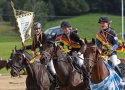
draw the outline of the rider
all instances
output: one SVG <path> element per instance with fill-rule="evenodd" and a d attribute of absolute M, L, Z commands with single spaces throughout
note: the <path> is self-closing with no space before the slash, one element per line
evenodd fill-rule
<path fill-rule="evenodd" d="M 82 52 L 83 50 L 84 42 L 82 40 L 75 31 L 76 30 L 72 28 L 68 21 L 63 21 L 60 26 L 64 32 L 65 33 L 58 37 L 60 39 L 60 43 L 63 48 L 64 48 L 64 45 L 68 46 L 69 51 L 70 49 L 69 55 L 72 55 L 74 53 L 72 52 L 77 52 L 78 56 L 79 55 L 81 54 L 82 55 L 82 59 L 77 58 L 77 60 L 76 61 L 79 67 L 82 68 L 83 71 L 84 69 L 83 74 L 85 78 L 85 83 L 86 81 L 85 85 L 86 84 L 85 86 L 86 88 L 89 80 L 88 79 L 88 74 L 83 63 L 83 58 L 84 60 L 83 56 L 84 55 L 80 53 L 84 53 Z"/>
<path fill-rule="evenodd" d="M 73 31 L 75 31 L 70 25 L 68 21 L 63 21 L 60 26 L 61 26 L 61 27 L 64 32 L 65 33 L 58 37 L 60 40 L 60 44 L 64 49 L 66 44 L 66 46 L 67 46 L 70 51 L 69 54 L 70 55 L 74 54 L 72 53 L 74 52 L 78 52 L 76 53 L 81 54 L 81 51 L 83 50 L 81 50 L 84 44 L 84 43 L 80 38 L 76 32 Z M 83 61 L 84 60 L 80 59 L 76 61 L 79 61 L 77 62 L 80 67 L 81 67 L 82 63 L 83 65 Z"/>
<path fill-rule="evenodd" d="M 31 50 L 33 54 L 33 55 L 38 56 L 36 55 L 40 55 L 40 53 L 42 50 L 42 46 L 45 42 L 47 38 L 46 36 L 42 31 L 41 24 L 39 22 L 35 22 L 33 25 L 34 35 L 32 43 L 32 45 L 24 47 L 26 48 L 24 49 L 31 49 Z M 50 60 L 50 62 L 48 64 L 49 67 L 52 75 L 53 75 L 53 76 L 55 80 L 56 74 L 56 73 L 52 60 Z M 36 51 L 36 48 L 39 48 L 39 52 Z M 41 60 L 41 62 L 42 62 L 42 61 Z"/>
<path fill-rule="evenodd" d="M 34 35 L 32 43 L 32 47 L 31 48 L 33 55 L 38 55 L 41 53 L 37 52 L 36 53 L 36 48 L 39 48 L 39 51 L 41 51 L 41 48 L 43 44 L 44 44 L 46 39 L 46 35 L 42 32 L 41 24 L 39 22 L 35 22 L 33 25 Z"/>
<path fill-rule="evenodd" d="M 99 25 L 100 23 L 101 29 L 100 31 L 96 33 L 96 43 L 98 47 L 102 52 L 103 54 L 103 50 L 104 52 L 106 48 L 106 51 L 109 53 L 107 53 L 109 58 L 112 63 L 115 70 L 119 75 L 121 78 L 122 76 L 120 70 L 118 66 L 119 63 L 116 61 L 118 61 L 116 49 L 118 48 L 118 38 L 113 29 L 113 28 L 110 27 L 110 25 L 111 21 L 110 21 L 109 17 L 105 16 L 101 16 L 98 21 Z"/>

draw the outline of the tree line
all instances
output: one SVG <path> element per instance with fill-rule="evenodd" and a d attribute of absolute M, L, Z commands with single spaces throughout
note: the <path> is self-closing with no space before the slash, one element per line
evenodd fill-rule
<path fill-rule="evenodd" d="M 82 15 L 88 13 L 94 12 L 114 14 L 117 15 L 121 15 L 121 0 L 12 0 L 14 4 L 16 9 L 19 10 L 24 10 L 31 11 L 35 13 L 35 21 L 39 20 L 43 23 L 47 23 L 45 22 L 50 21 L 60 18 L 61 16 L 62 18 L 76 16 Z M 14 17 L 12 8 L 10 4 L 10 0 L 0 0 L 0 20 L 9 21 L 13 23 L 14 21 Z M 124 4 L 124 8 L 125 8 L 125 6 Z M 124 3 L 125 4 L 125 1 Z"/>

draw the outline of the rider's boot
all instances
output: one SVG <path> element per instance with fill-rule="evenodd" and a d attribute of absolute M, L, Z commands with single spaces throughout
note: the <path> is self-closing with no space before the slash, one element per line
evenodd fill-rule
<path fill-rule="evenodd" d="M 83 64 L 81 68 L 82 69 L 82 73 L 84 78 L 84 88 L 87 89 L 89 88 L 89 82 L 90 76 L 88 72 L 87 71 L 87 70 Z"/>
<path fill-rule="evenodd" d="M 119 63 L 117 59 L 118 59 L 117 56 L 118 55 L 113 55 L 111 56 L 110 57 L 110 61 L 111 61 L 114 68 L 118 75 L 122 78 L 122 75 L 119 67 L 118 66 Z"/>
<path fill-rule="evenodd" d="M 54 78 L 52 82 L 54 87 L 56 88 L 54 89 L 59 89 L 59 82 L 56 75 L 53 75 L 53 79 Z"/>
<path fill-rule="evenodd" d="M 57 77 L 56 72 L 54 67 L 53 62 L 51 59 L 48 65 L 50 70 L 50 72 L 53 78 L 52 81 L 54 87 L 57 88 L 58 86 Z"/>
<path fill-rule="evenodd" d="M 120 70 L 119 66 L 115 66 L 115 68 L 114 68 L 118 75 L 122 78 L 123 78 Z"/>

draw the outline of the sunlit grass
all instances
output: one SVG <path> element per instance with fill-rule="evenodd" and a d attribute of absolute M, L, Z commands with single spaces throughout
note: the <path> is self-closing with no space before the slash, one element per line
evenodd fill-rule
<path fill-rule="evenodd" d="M 69 21 L 70 22 L 72 27 L 78 28 L 78 32 L 81 38 L 85 38 L 85 37 L 89 40 L 91 40 L 91 38 L 95 38 L 96 33 L 100 28 L 100 27 L 98 23 L 98 18 L 103 15 L 105 15 L 109 16 L 112 21 L 111 25 L 115 30 L 115 31 L 118 35 L 119 38 L 121 38 L 121 16 L 118 16 L 106 14 L 99 14 L 95 13 L 93 14 L 87 14 L 75 17 L 69 18 L 63 19 L 65 18 L 61 19 L 61 18 L 55 21 L 49 22 L 43 27 L 43 30 L 47 30 L 46 29 L 51 27 L 60 25 L 61 22 L 65 20 Z M 22 48 L 22 45 L 20 35 L 18 30 L 14 30 L 14 26 L 13 28 L 9 22 L 0 22 L 0 57 L 2 57 L 4 59 L 8 59 L 10 56 L 12 49 L 14 49 L 14 48 L 16 44 L 17 48 Z M 118 57 L 123 58 L 125 58 L 125 54 L 124 52 L 120 53 L 122 52 L 118 53 Z M 25 43 L 26 44 L 24 45 L 31 44 L 32 40 L 29 40 L 29 41 Z M 0 71 L 0 72 L 4 72 L 3 73 L 7 72 L 6 69 L 4 69 Z"/>

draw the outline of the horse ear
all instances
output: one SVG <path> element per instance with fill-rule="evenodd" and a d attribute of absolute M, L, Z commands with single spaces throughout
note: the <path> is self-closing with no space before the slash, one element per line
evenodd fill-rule
<path fill-rule="evenodd" d="M 12 50 L 13 55 L 16 51 L 14 50 L 16 49 Z"/>
<path fill-rule="evenodd" d="M 55 41 L 54 46 L 57 47 L 57 42 L 56 43 Z"/>
<path fill-rule="evenodd" d="M 13 50 L 17 51 L 17 46 L 15 44 L 15 49 Z"/>
<path fill-rule="evenodd" d="M 92 43 L 95 44 L 96 44 L 96 42 L 94 38 L 92 38 Z"/>
<path fill-rule="evenodd" d="M 84 39 L 85 44 L 89 43 L 88 42 L 86 38 L 84 38 Z"/>
<path fill-rule="evenodd" d="M 16 45 L 13 51 L 12 49 L 13 54 L 14 53 L 16 53 L 17 49 Z"/>

